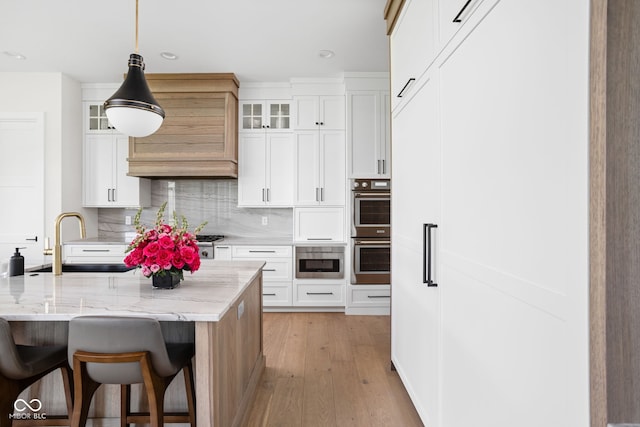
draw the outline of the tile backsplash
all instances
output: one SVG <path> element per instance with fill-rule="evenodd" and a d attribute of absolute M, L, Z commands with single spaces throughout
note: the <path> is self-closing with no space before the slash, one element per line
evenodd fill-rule
<path fill-rule="evenodd" d="M 208 222 L 203 231 L 208 234 L 218 234 L 248 237 L 291 237 L 293 232 L 293 208 L 241 208 L 237 206 L 237 179 L 212 179 L 210 180 L 153 180 L 151 186 L 151 207 L 143 209 L 140 222 L 151 227 L 154 223 L 158 209 L 164 202 L 168 202 L 165 219 L 172 219 L 170 209 L 173 204 L 178 217 L 184 215 L 189 223 L 189 229 L 192 230 L 204 221 Z M 125 240 L 125 234 L 135 232 L 134 226 L 125 224 L 125 216 L 135 217 L 137 209 L 100 208 L 98 212 L 98 237 L 110 240 Z M 263 216 L 267 218 L 268 225 L 262 225 Z"/>

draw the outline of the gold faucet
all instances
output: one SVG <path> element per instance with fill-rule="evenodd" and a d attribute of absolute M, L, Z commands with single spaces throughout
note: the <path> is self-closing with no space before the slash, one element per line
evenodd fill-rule
<path fill-rule="evenodd" d="M 48 247 L 44 249 L 44 255 L 53 255 L 52 271 L 54 275 L 62 275 L 62 256 L 61 233 L 61 223 L 64 218 L 69 217 L 74 217 L 78 218 L 79 222 L 81 238 L 86 238 L 86 230 L 84 218 L 79 212 L 66 212 L 57 216 L 55 223 L 55 244 L 53 249 Z"/>

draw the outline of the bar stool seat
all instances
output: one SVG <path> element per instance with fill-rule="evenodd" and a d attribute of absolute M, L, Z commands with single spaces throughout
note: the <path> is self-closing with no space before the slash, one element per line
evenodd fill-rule
<path fill-rule="evenodd" d="M 158 321 L 152 318 L 111 316 L 82 316 L 71 319 L 69 326 L 68 358 L 73 361 L 73 377 L 76 390 L 72 423 L 73 427 L 85 426 L 92 397 L 100 384 L 121 384 L 121 427 L 132 423 L 149 423 L 154 427 L 159 427 L 167 423 L 187 423 L 195 427 L 195 396 L 191 360 L 194 355 L 194 347 L 192 343 L 166 343 Z M 180 370 L 184 371 L 188 410 L 188 413 L 164 414 L 164 397 L 166 389 Z M 143 384 L 149 404 L 149 413 L 131 413 L 129 397 L 131 384 Z"/>
<path fill-rule="evenodd" d="M 47 415 L 46 419 L 30 420 L 29 425 L 68 425 L 72 412 L 72 380 L 67 361 L 67 346 L 63 345 L 41 346 L 16 345 L 11 330 L 10 323 L 5 319 L 0 318 L 0 427 L 8 427 L 12 425 L 12 420 L 8 415 L 14 413 L 14 404 L 21 392 L 46 375 L 57 369 L 61 368 L 68 414 L 64 416 Z"/>

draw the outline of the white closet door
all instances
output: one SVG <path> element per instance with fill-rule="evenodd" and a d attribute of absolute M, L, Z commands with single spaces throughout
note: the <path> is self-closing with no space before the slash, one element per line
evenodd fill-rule
<path fill-rule="evenodd" d="M 500 0 L 440 67 L 443 163 L 442 191 L 443 237 L 441 249 L 443 269 L 441 279 L 443 336 L 442 343 L 442 427 L 478 426 L 497 427 L 588 426 L 588 142 L 588 4 L 569 0 Z"/>
<path fill-rule="evenodd" d="M 44 113 L 0 113 L 0 199 L 4 205 L 0 212 L 0 259 L 10 258 L 16 247 L 26 247 L 21 252 L 25 258 L 25 265 L 38 265 L 43 263 L 44 211 Z"/>
<path fill-rule="evenodd" d="M 429 250 L 424 243 L 424 224 L 437 224 L 438 228 L 432 230 L 432 280 L 438 283 L 440 279 L 438 248 L 439 237 L 443 229 L 440 219 L 440 201 L 441 149 L 439 136 L 438 95 L 437 81 L 434 77 L 418 83 L 411 99 L 394 118 L 393 137 L 392 251 L 392 297 L 391 301 L 392 325 L 392 360 L 425 425 L 436 426 L 439 414 L 439 391 L 440 288 L 426 285 L 423 276 Z"/>

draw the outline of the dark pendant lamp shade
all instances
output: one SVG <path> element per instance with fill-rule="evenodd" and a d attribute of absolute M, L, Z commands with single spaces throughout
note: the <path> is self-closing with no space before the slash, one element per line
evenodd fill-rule
<path fill-rule="evenodd" d="M 152 134 L 158 130 L 166 114 L 153 96 L 144 77 L 144 63 L 141 55 L 134 53 L 129 58 L 127 75 L 122 85 L 104 104 L 105 112 L 110 122 L 119 132 L 132 137 L 144 137 Z"/>

